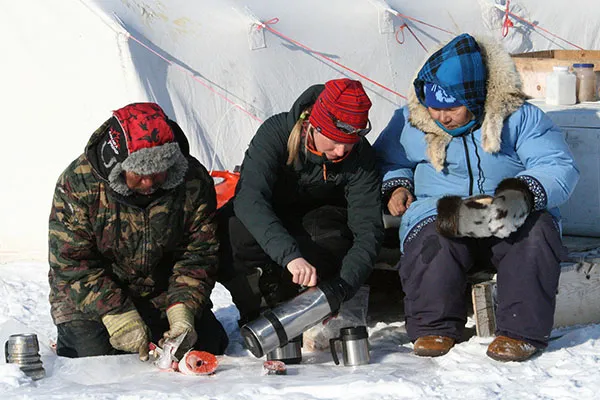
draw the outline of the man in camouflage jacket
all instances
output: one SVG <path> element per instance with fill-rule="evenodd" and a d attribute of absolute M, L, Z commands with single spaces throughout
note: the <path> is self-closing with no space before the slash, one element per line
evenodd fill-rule
<path fill-rule="evenodd" d="M 148 342 L 186 334 L 181 351 L 191 348 L 222 354 L 228 343 L 227 335 L 211 310 L 210 294 L 215 282 L 218 244 L 215 232 L 216 197 L 213 182 L 206 170 L 189 152 L 189 146 L 184 134 L 176 123 L 168 119 L 161 108 L 153 103 L 135 103 L 117 110 L 92 136 L 83 154 L 69 165 L 57 181 L 49 223 L 49 271 L 51 313 L 58 330 L 57 353 L 62 356 L 77 357 L 135 352 L 144 360 L 148 358 Z"/>

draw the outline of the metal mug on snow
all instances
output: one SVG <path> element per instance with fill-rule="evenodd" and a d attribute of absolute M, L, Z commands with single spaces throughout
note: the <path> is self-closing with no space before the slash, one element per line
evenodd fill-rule
<path fill-rule="evenodd" d="M 5 343 L 5 359 L 7 363 L 13 363 L 18 364 L 21 370 L 28 376 L 34 380 L 37 380 L 45 377 L 45 373 L 39 353 L 39 342 L 36 334 L 30 333 L 25 334 L 17 334 L 11 335 Z"/>
<path fill-rule="evenodd" d="M 341 341 L 343 360 L 344 366 L 356 366 L 369 364 L 370 360 L 368 337 L 366 326 L 358 326 L 356 327 L 341 328 L 339 337 L 330 339 L 330 350 L 334 361 L 336 365 L 339 365 L 339 361 L 335 345 L 335 341 Z"/>

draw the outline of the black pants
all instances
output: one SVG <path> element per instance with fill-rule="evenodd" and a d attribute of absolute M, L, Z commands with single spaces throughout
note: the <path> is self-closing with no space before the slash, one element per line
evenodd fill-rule
<path fill-rule="evenodd" d="M 465 326 L 467 307 L 465 293 L 467 286 L 466 274 L 477 265 L 490 264 L 497 269 L 497 297 L 498 305 L 496 313 L 497 330 L 495 335 L 503 335 L 528 342 L 539 348 L 546 346 L 553 326 L 556 293 L 560 272 L 560 262 L 566 258 L 566 250 L 562 244 L 559 233 L 550 214 L 546 212 L 536 212 L 531 214 L 520 229 L 505 239 L 494 238 L 476 239 L 469 238 L 449 239 L 438 234 L 433 223 L 426 225 L 413 240 L 405 244 L 400 263 L 400 276 L 405 296 L 405 310 L 407 331 L 411 341 L 426 335 L 439 335 L 460 339 Z"/>
<path fill-rule="evenodd" d="M 251 320 L 259 315 L 262 295 L 270 299 L 269 303 L 284 301 L 298 294 L 299 286 L 292 282 L 292 276 L 285 266 L 277 265 L 263 250 L 252 235 L 238 218 L 231 215 L 227 222 L 231 255 L 223 254 L 221 261 L 221 276 L 226 278 L 222 283 L 230 290 L 234 302 L 240 311 L 241 319 Z M 316 268 L 319 280 L 327 280 L 336 276 L 340 271 L 343 258 L 351 247 L 353 242 L 353 235 L 347 225 L 347 212 L 345 208 L 332 206 L 323 206 L 301 214 L 291 212 L 280 218 L 284 226 L 297 242 L 302 256 Z M 272 286 L 260 284 L 263 293 L 257 293 L 256 288 L 250 288 L 247 279 L 249 274 L 253 274 L 258 267 L 264 272 L 261 281 L 271 280 Z M 267 287 L 271 288 L 277 293 L 264 293 Z M 229 265 L 222 260 L 229 260 Z"/>
<path fill-rule="evenodd" d="M 109 335 L 105 327 L 100 321 L 84 320 L 76 320 L 57 325 L 58 336 L 57 341 L 57 355 L 73 358 L 93 356 L 123 354 L 123 352 L 114 349 L 109 342 Z M 195 320 L 195 329 L 198 335 L 198 339 L 193 349 L 205 351 L 218 355 L 223 354 L 228 344 L 228 337 L 223 327 L 210 309 L 206 308 Z M 156 343 L 169 328 L 168 320 L 156 308 L 139 306 L 138 310 L 151 332 L 151 341 Z"/>

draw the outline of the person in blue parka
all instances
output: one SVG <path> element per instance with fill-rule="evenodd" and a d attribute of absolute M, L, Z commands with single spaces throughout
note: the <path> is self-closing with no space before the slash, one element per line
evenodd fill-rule
<path fill-rule="evenodd" d="M 477 265 L 490 264 L 497 270 L 497 336 L 487 349 L 487 356 L 500 361 L 522 361 L 546 347 L 552 327 L 561 261 L 567 253 L 561 242 L 558 206 L 568 200 L 579 178 L 579 173 L 562 133 L 542 111 L 527 101 L 511 57 L 497 44 L 462 33 L 428 58 L 414 80 L 407 106 L 397 110 L 374 144 L 383 178 L 382 191 L 388 213 L 401 216 L 400 239 L 402 253 L 399 270 L 403 290 L 407 333 L 414 344 L 414 353 L 421 356 L 438 356 L 447 353 L 461 337 L 466 321 L 466 274 Z"/>

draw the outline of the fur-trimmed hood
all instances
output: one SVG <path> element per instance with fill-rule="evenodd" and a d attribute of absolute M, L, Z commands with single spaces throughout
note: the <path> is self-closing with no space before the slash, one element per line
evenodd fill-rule
<path fill-rule="evenodd" d="M 481 139 L 483 150 L 489 153 L 497 153 L 500 149 L 502 128 L 505 119 L 519 108 L 528 97 L 523 93 L 520 77 L 510 56 L 499 43 L 488 38 L 474 37 L 480 48 L 484 63 L 487 69 L 488 77 L 486 85 L 487 94 L 484 106 L 484 113 L 481 125 Z M 410 111 L 409 122 L 416 128 L 424 132 L 427 143 L 427 154 L 430 161 L 437 171 L 441 171 L 444 167 L 446 155 L 446 148 L 453 137 L 440 128 L 431 117 L 427 109 L 418 99 L 413 85 L 411 85 L 408 98 L 408 107 Z"/>

